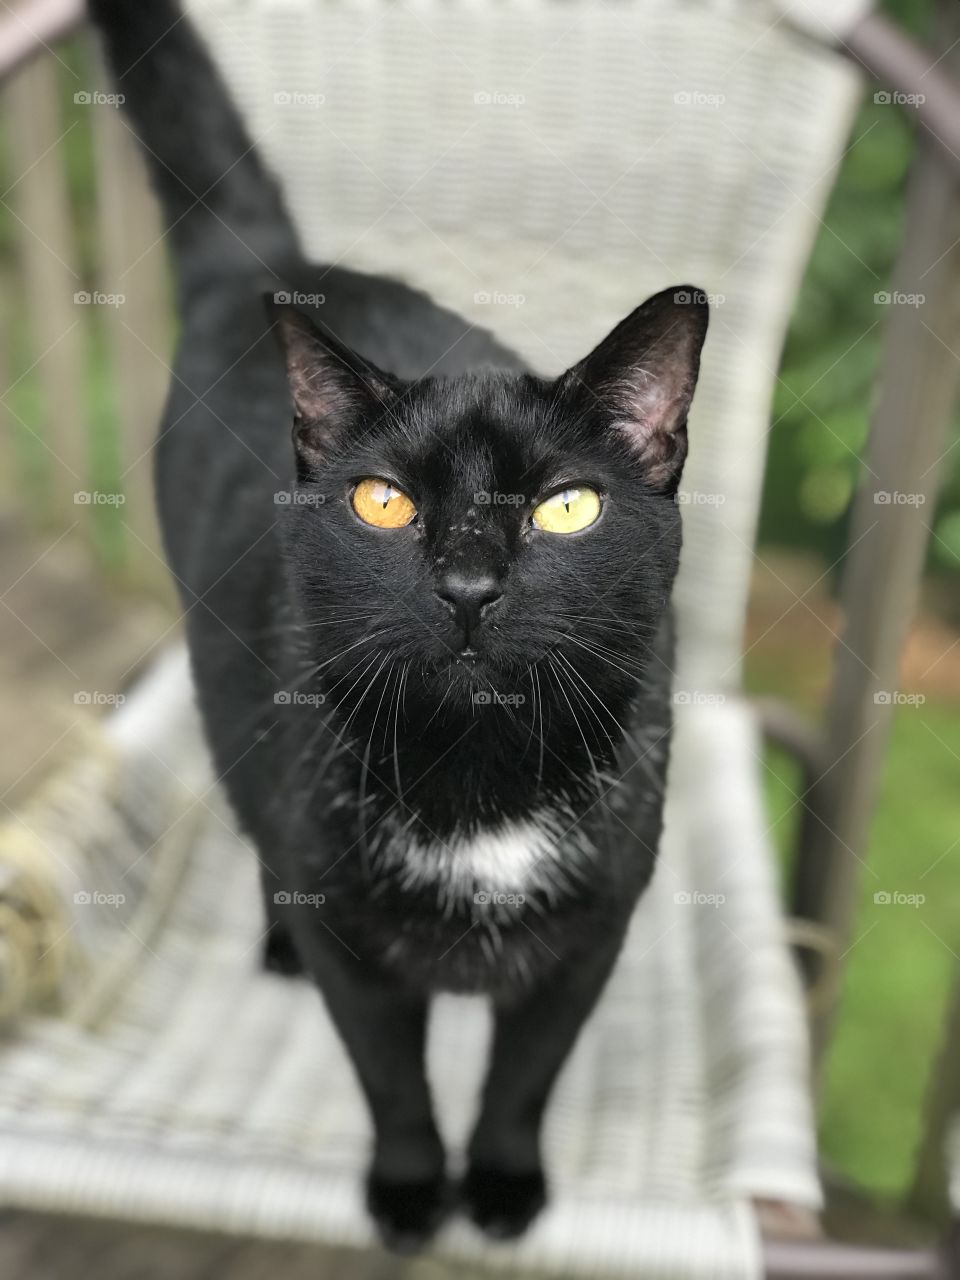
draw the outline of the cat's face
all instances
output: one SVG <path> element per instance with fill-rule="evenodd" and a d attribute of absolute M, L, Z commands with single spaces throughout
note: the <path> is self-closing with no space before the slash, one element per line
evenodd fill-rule
<path fill-rule="evenodd" d="M 434 714 L 442 701 L 450 714 L 475 701 L 531 702 L 547 683 L 560 715 L 589 696 L 621 709 L 668 601 L 680 547 L 679 513 L 674 498 L 686 450 L 686 419 L 706 327 L 706 306 L 673 299 L 703 295 L 679 288 L 654 297 L 630 316 L 585 360 L 557 380 L 489 373 L 468 378 L 401 383 L 321 336 L 304 316 L 287 308 L 280 317 L 296 414 L 297 495 L 288 512 L 287 540 L 296 591 L 331 700 L 363 719 L 403 684 L 415 707 Z"/>

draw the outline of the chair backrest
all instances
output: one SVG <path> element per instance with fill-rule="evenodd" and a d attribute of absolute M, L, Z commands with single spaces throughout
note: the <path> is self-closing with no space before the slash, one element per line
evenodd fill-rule
<path fill-rule="evenodd" d="M 769 0 L 618 0 L 527 0 L 511 4 L 472 0 L 189 0 L 187 6 L 220 63 L 254 136 L 281 180 L 310 255 L 405 279 L 505 339 L 543 373 L 559 373 L 652 291 L 689 280 L 713 296 L 713 321 L 691 427 L 691 451 L 685 478 L 685 552 L 677 599 L 681 638 L 680 687 L 693 691 L 736 685 L 775 370 L 793 298 L 848 131 L 858 89 L 858 76 L 841 56 L 794 29 Z"/>

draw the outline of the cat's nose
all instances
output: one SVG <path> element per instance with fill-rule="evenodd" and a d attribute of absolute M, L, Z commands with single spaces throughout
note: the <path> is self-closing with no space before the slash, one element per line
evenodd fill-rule
<path fill-rule="evenodd" d="M 502 592 L 501 580 L 492 569 L 482 568 L 471 570 L 456 568 L 445 572 L 437 583 L 436 593 L 451 609 L 458 626 L 463 630 L 467 639 L 478 628 L 485 609 L 501 598 Z"/>

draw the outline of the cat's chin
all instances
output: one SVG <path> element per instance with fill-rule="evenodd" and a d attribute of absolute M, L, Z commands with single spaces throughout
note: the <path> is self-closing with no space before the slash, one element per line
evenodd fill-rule
<path fill-rule="evenodd" d="M 436 656 L 427 665 L 427 669 L 438 676 L 447 678 L 453 673 L 469 676 L 481 670 L 492 668 L 493 664 L 488 653 L 471 648 L 458 651 L 450 649 Z"/>
<path fill-rule="evenodd" d="M 479 651 L 471 647 L 467 647 L 451 654 L 451 661 L 469 666 L 473 665 L 482 660 L 483 656 Z"/>
<path fill-rule="evenodd" d="M 505 694 L 517 689 L 524 669 L 495 658 L 487 652 L 470 649 L 465 651 L 451 652 L 439 658 L 428 668 L 427 685 L 440 696 L 446 695 L 449 701 L 451 688 L 466 696 L 484 702 L 483 693 Z"/>

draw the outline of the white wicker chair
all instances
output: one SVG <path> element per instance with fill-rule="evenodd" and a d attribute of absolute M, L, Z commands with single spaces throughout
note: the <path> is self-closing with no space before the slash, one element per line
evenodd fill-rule
<path fill-rule="evenodd" d="M 792 302 L 856 105 L 860 79 L 850 63 L 809 35 L 812 6 L 759 0 L 526 1 L 508 6 L 444 0 L 190 0 L 188 10 L 208 40 L 255 138 L 284 183 L 306 247 L 316 258 L 399 276 L 498 334 L 546 374 L 563 368 L 649 292 L 691 278 L 713 295 L 713 319 L 690 434 L 683 566 L 676 594 L 681 643 L 676 686 L 677 730 L 662 861 L 615 976 L 564 1072 L 548 1117 L 545 1147 L 557 1190 L 551 1207 L 520 1244 L 493 1248 L 460 1222 L 446 1228 L 436 1248 L 453 1257 L 578 1272 L 742 1280 L 764 1270 L 755 1203 L 768 1200 L 814 1212 L 820 1204 L 802 999 L 785 938 L 759 784 L 758 731 L 738 692 L 741 644 L 775 368 Z M 261 916 L 253 857 L 236 836 L 202 750 L 183 653 L 170 653 L 103 727 L 96 749 L 39 801 L 2 845 L 19 894 L 16 925 L 0 936 L 11 991 L 33 997 L 0 1057 L 0 1200 L 8 1204 L 360 1245 L 372 1239 L 358 1194 L 367 1130 L 359 1095 L 319 1000 L 309 986 L 260 972 Z M 475 1001 L 441 1000 L 431 1030 L 431 1063 L 445 1129 L 462 1138 L 476 1087 L 486 1023 Z M 839 39 L 865 5 L 831 5 L 830 34 Z M 55 1013 L 38 1002 L 55 987 L 62 1001 Z"/>

